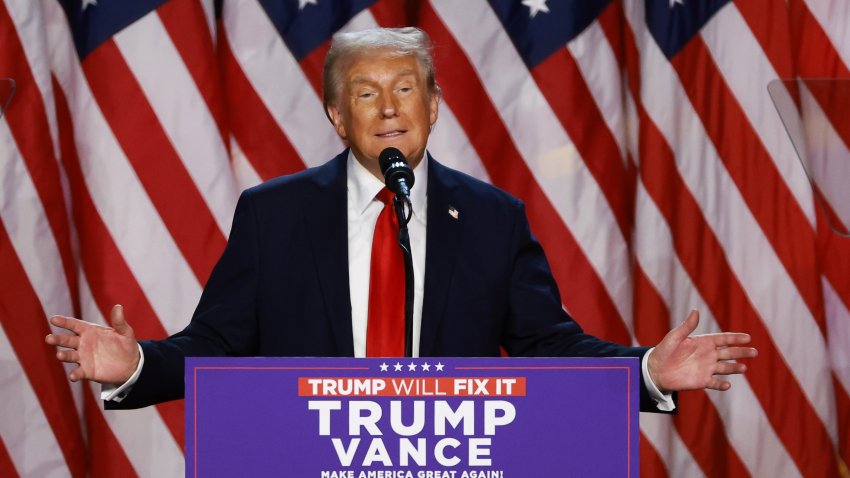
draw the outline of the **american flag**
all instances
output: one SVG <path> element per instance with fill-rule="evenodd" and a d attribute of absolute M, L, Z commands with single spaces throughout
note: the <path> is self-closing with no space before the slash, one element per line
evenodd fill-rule
<path fill-rule="evenodd" d="M 678 417 L 641 415 L 641 471 L 646 476 L 850 476 L 850 241 L 831 232 L 765 86 L 776 78 L 850 78 L 850 4 L 844 0 L 169 0 L 3 0 L 0 4 L 0 77 L 15 78 L 18 92 L 0 123 L 0 476 L 181 476 L 184 470 L 182 401 L 136 411 L 103 412 L 97 384 L 72 384 L 45 339 L 50 314 L 71 315 L 102 324 L 112 304 L 121 302 L 139 338 L 161 338 L 185 327 L 211 269 L 225 245 L 238 191 L 261 181 L 323 163 L 344 148 L 325 117 L 320 100 L 321 65 L 334 31 L 416 24 L 434 40 L 437 79 L 445 95 L 428 150 L 441 162 L 497 185 L 525 201 L 533 230 L 546 250 L 566 308 L 592 334 L 625 343 L 654 345 L 695 306 L 703 313 L 699 332 L 748 331 L 760 353 L 745 377 L 734 378 L 731 392 L 682 392 Z M 788 92 L 795 100 L 823 113 L 844 153 L 850 148 L 848 113 L 802 87 Z"/>

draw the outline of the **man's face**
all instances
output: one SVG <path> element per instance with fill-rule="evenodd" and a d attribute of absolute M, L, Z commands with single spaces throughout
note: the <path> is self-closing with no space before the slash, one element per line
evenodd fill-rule
<path fill-rule="evenodd" d="M 378 162 L 379 153 L 387 147 L 399 148 L 414 169 L 422 159 L 431 127 L 437 119 L 438 97 L 430 92 L 418 63 L 413 56 L 387 56 L 379 53 L 356 57 L 343 73 L 342 90 L 334 105 L 329 105 L 329 113 L 339 135 L 348 142 L 357 160 L 377 177 L 382 178 Z"/>

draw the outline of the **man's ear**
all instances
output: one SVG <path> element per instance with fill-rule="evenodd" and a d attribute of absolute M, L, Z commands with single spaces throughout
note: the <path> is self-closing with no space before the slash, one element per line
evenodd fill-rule
<path fill-rule="evenodd" d="M 328 117 L 332 123 L 337 133 L 343 140 L 347 140 L 347 136 L 344 125 L 342 121 L 342 114 L 339 108 L 335 105 L 329 104 L 326 108 L 326 113 Z"/>
<path fill-rule="evenodd" d="M 438 90 L 430 95 L 429 104 L 429 118 L 430 126 L 433 127 L 437 120 L 438 116 L 439 105 L 441 98 L 441 94 Z"/>

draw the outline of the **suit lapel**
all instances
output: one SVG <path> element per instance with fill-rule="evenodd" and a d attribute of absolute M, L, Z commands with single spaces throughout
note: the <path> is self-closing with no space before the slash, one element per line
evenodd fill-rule
<path fill-rule="evenodd" d="M 426 258 L 423 307 L 420 343 L 420 356 L 428 356 L 433 354 L 440 325 L 445 316 L 446 304 L 456 261 L 461 242 L 463 223 L 463 216 L 451 213 L 449 210 L 462 211 L 464 204 L 456 183 L 451 176 L 449 170 L 429 157 L 428 172 L 428 192 Z"/>
<path fill-rule="evenodd" d="M 349 285 L 348 254 L 346 161 L 348 149 L 321 168 L 315 177 L 316 191 L 304 202 L 305 221 L 311 241 L 313 256 L 315 260 L 321 291 L 330 320 L 333 337 L 339 356 L 354 356 L 353 339 Z"/>

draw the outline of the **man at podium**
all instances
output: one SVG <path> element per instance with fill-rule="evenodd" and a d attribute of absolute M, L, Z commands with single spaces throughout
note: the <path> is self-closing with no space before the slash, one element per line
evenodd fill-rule
<path fill-rule="evenodd" d="M 168 339 L 138 342 L 120 304 L 112 309 L 109 328 L 58 315 L 50 321 L 72 333 L 46 336 L 47 343 L 58 346 L 57 358 L 78 365 L 68 377 L 101 382 L 107 408 L 135 408 L 184 397 L 184 357 L 194 356 L 400 356 L 404 350 L 404 264 L 396 239 L 400 225 L 378 161 L 381 153 L 395 147 L 412 169 L 408 224 L 413 267 L 412 356 L 498 356 L 502 349 L 512 356 L 551 356 L 640 357 L 642 364 L 641 410 L 672 411 L 674 391 L 706 388 L 728 390 L 725 375 L 743 373 L 747 367 L 735 360 L 757 355 L 745 333 L 731 333 L 691 336 L 699 321 L 695 310 L 654 348 L 621 346 L 589 336 L 562 308 L 559 292 L 541 247 L 531 233 L 522 202 L 501 190 L 443 166 L 426 152 L 427 139 L 438 117 L 441 94 L 435 79 L 429 36 L 416 28 L 370 30 L 336 35 L 325 61 L 323 84 L 326 115 L 349 148 L 322 166 L 272 180 L 244 192 L 239 199 L 227 247 L 211 275 L 190 324 Z"/>

